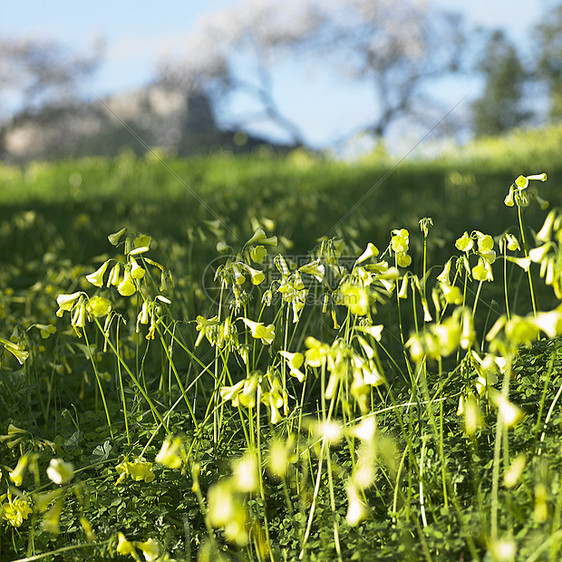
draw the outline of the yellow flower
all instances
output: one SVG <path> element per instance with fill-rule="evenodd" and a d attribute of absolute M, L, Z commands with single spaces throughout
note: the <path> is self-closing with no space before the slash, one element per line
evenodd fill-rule
<path fill-rule="evenodd" d="M 493 239 L 490 235 L 484 234 L 478 231 L 476 233 L 477 237 L 477 241 L 478 253 L 485 254 L 493 250 L 494 243 Z"/>
<path fill-rule="evenodd" d="M 241 492 L 254 492 L 259 490 L 259 469 L 257 455 L 254 451 L 248 451 L 240 458 L 233 462 L 233 483 L 237 490 Z"/>
<path fill-rule="evenodd" d="M 482 281 L 493 281 L 493 275 L 491 267 L 489 263 L 481 257 L 480 257 L 477 265 L 472 268 L 472 274 L 475 280 Z"/>
<path fill-rule="evenodd" d="M 115 246 L 118 244 L 122 237 L 125 233 L 126 233 L 127 229 L 126 227 L 118 231 L 118 232 L 108 235 L 108 239 L 111 244 Z"/>
<path fill-rule="evenodd" d="M 148 324 L 150 318 L 149 315 L 149 310 L 148 303 L 147 301 L 143 301 L 140 312 L 139 313 L 137 317 L 137 323 L 136 330 L 138 333 L 139 329 L 139 325 L 142 324 Z"/>
<path fill-rule="evenodd" d="M 16 343 L 0 338 L 0 343 L 2 343 L 5 349 L 11 353 L 17 360 L 22 366 L 29 356 L 29 352 L 25 350 L 23 343 Z"/>
<path fill-rule="evenodd" d="M 546 333 L 549 338 L 554 338 L 562 333 L 562 308 L 559 307 L 551 311 L 538 313 L 534 320 L 534 324 L 544 332 Z"/>
<path fill-rule="evenodd" d="M 243 389 L 244 383 L 245 385 L 245 380 L 242 380 L 232 386 L 222 386 L 219 391 L 221 398 L 225 401 L 231 401 L 233 406 L 237 407 L 239 403 L 239 397 Z"/>
<path fill-rule="evenodd" d="M 362 254 L 356 259 L 355 265 L 362 263 L 372 257 L 375 257 L 379 255 L 379 251 L 375 245 L 369 242 L 366 248 Z"/>
<path fill-rule="evenodd" d="M 539 232 L 537 233 L 536 238 L 540 241 L 545 243 L 550 241 L 553 227 L 555 221 L 556 215 L 556 211 L 552 210 L 548 214 Z"/>
<path fill-rule="evenodd" d="M 489 393 L 492 401 L 497 408 L 499 415 L 507 428 L 511 427 L 517 424 L 523 419 L 524 415 L 520 408 L 508 400 L 504 395 L 497 391 Z"/>
<path fill-rule="evenodd" d="M 20 443 L 24 435 L 28 433 L 26 430 L 21 429 L 10 423 L 8 427 L 8 434 L 4 435 L 0 435 L 0 443 L 6 442 L 6 444 L 10 449 L 14 447 L 19 443 Z"/>
<path fill-rule="evenodd" d="M 257 245 L 259 246 L 254 246 L 250 251 L 250 255 L 253 262 L 261 264 L 267 254 L 267 249 L 262 245 Z"/>
<path fill-rule="evenodd" d="M 143 480 L 147 483 L 154 481 L 155 476 L 152 471 L 152 463 L 143 461 L 136 458 L 134 462 L 124 461 L 116 466 L 116 470 L 120 475 L 116 483 L 117 484 L 121 482 L 127 475 L 131 477 L 132 480 L 137 481 Z"/>
<path fill-rule="evenodd" d="M 246 545 L 248 541 L 248 518 L 241 499 L 235 491 L 231 480 L 223 480 L 211 486 L 208 493 L 208 513 L 209 523 L 214 527 L 223 527 L 226 536 L 228 540 L 235 543 L 240 546 Z"/>
<path fill-rule="evenodd" d="M 86 306 L 87 311 L 91 316 L 98 317 L 102 317 L 107 315 L 111 310 L 111 302 L 107 299 L 103 297 L 99 296 L 95 296 L 90 298 Z"/>
<path fill-rule="evenodd" d="M 151 538 L 144 542 L 139 542 L 137 541 L 134 543 L 137 548 L 143 552 L 144 557 L 146 561 L 150 562 L 154 561 L 158 559 L 160 555 L 160 546 L 158 542 Z"/>
<path fill-rule="evenodd" d="M 57 299 L 57 303 L 59 307 L 59 311 L 57 311 L 57 316 L 62 316 L 63 311 L 71 311 L 76 301 L 80 296 L 82 292 L 76 292 L 71 294 L 62 294 L 58 295 Z"/>
<path fill-rule="evenodd" d="M 302 383 L 305 379 L 305 375 L 300 369 L 304 361 L 304 357 L 302 353 L 291 353 L 283 350 L 278 353 L 286 360 L 290 370 L 290 375 L 295 377 Z"/>
<path fill-rule="evenodd" d="M 405 229 L 396 229 L 392 231 L 391 247 L 395 253 L 407 253 L 409 245 L 409 232 Z"/>
<path fill-rule="evenodd" d="M 516 178 L 516 179 L 514 183 L 520 189 L 525 189 L 528 185 L 529 182 L 527 177 L 521 175 Z"/>
<path fill-rule="evenodd" d="M 116 552 L 120 554 L 125 556 L 130 554 L 134 559 L 138 561 L 139 559 L 134 546 L 130 541 L 126 539 L 125 535 L 122 533 L 118 533 L 118 544 L 116 548 Z"/>
<path fill-rule="evenodd" d="M 149 250 L 149 246 L 151 242 L 151 237 L 143 234 L 139 234 L 133 241 L 133 249 L 129 253 L 130 256 L 136 255 L 147 252 Z"/>
<path fill-rule="evenodd" d="M 21 486 L 23 479 L 23 475 L 26 468 L 29 460 L 27 454 L 20 457 L 14 470 L 9 473 L 9 477 L 12 482 L 17 486 Z"/>
<path fill-rule="evenodd" d="M 84 328 L 86 324 L 86 307 L 83 299 L 82 298 L 74 309 L 72 316 L 71 321 L 72 326 L 76 328 Z"/>
<path fill-rule="evenodd" d="M 256 375 L 248 377 L 244 380 L 244 384 L 241 392 L 238 397 L 240 404 L 248 408 L 254 408 L 256 401 L 256 393 L 258 385 L 258 377 Z"/>
<path fill-rule="evenodd" d="M 536 180 L 544 182 L 547 180 L 547 174 L 545 173 L 541 173 L 539 174 L 531 175 L 527 176 L 527 179 L 530 180 Z"/>
<path fill-rule="evenodd" d="M 381 337 L 383 329 L 384 329 L 384 325 L 380 324 L 381 325 L 358 326 L 355 327 L 355 329 L 361 332 L 369 335 L 377 341 L 381 341 Z"/>
<path fill-rule="evenodd" d="M 403 253 L 397 253 L 396 258 L 397 256 L 397 264 L 401 267 L 407 267 L 411 264 L 412 260 L 411 256 L 407 254 Z"/>
<path fill-rule="evenodd" d="M 62 513 L 63 503 L 61 499 L 58 499 L 54 504 L 43 516 L 42 524 L 42 528 L 51 534 L 58 535 L 60 532 L 59 522 L 61 513 Z"/>
<path fill-rule="evenodd" d="M 368 488 L 374 483 L 376 475 L 377 468 L 376 447 L 375 443 L 364 442 L 359 445 L 357 452 L 357 460 L 352 474 L 351 481 L 356 489 L 361 490 Z"/>
<path fill-rule="evenodd" d="M 319 260 L 314 260 L 314 261 L 304 265 L 300 267 L 298 271 L 312 276 L 319 282 L 323 281 L 325 274 L 325 269 L 324 265 L 320 264 Z"/>
<path fill-rule="evenodd" d="M 529 255 L 532 262 L 537 263 L 542 262 L 547 255 L 553 244 L 549 242 L 537 247 L 530 250 Z"/>
<path fill-rule="evenodd" d="M 274 439 L 271 444 L 268 459 L 268 469 L 272 475 L 282 478 L 286 476 L 289 467 L 292 462 L 294 462 L 294 455 L 293 450 L 294 440 L 294 436 L 290 436 L 285 442 L 278 439 Z"/>
<path fill-rule="evenodd" d="M 129 271 L 125 269 L 125 273 L 123 278 L 120 282 L 117 288 L 119 293 L 123 296 L 129 296 L 133 295 L 136 291 L 136 287 L 133 281 L 133 279 Z"/>
<path fill-rule="evenodd" d="M 524 454 L 520 454 L 514 458 L 512 462 L 506 471 L 505 470 L 503 481 L 505 486 L 510 489 L 514 487 L 518 483 L 519 479 L 522 474 L 526 464 L 526 458 Z"/>
<path fill-rule="evenodd" d="M 455 245 L 456 248 L 461 251 L 467 253 L 473 248 L 474 243 L 472 239 L 465 230 L 463 236 L 456 240 Z"/>
<path fill-rule="evenodd" d="M 368 443 L 374 443 L 376 432 L 376 419 L 374 415 L 372 415 L 362 419 L 362 421 L 354 427 L 351 431 L 352 435 Z"/>
<path fill-rule="evenodd" d="M 536 324 L 534 319 L 529 319 L 516 316 L 514 316 L 505 323 L 505 335 L 508 340 L 515 345 L 523 344 L 526 345 L 530 345 L 538 337 L 540 328 Z"/>
<path fill-rule="evenodd" d="M 145 269 L 140 266 L 137 262 L 134 257 L 130 256 L 131 273 L 131 277 L 134 279 L 142 279 L 145 274 Z"/>
<path fill-rule="evenodd" d="M 309 428 L 310 430 L 316 438 L 324 440 L 330 445 L 337 445 L 341 440 L 343 438 L 344 434 L 341 424 L 335 421 L 328 420 L 324 421 L 314 421 L 309 424 Z"/>
<path fill-rule="evenodd" d="M 256 339 L 261 339 L 263 343 L 270 345 L 274 340 L 275 336 L 275 326 L 272 324 L 266 326 L 261 322 L 254 322 L 246 318 L 242 318 L 243 322 L 250 328 L 252 337 Z"/>
<path fill-rule="evenodd" d="M 172 469 L 178 468 L 183 464 L 179 453 L 181 449 L 182 443 L 179 437 L 172 439 L 168 437 L 163 443 L 155 461 L 156 462 Z"/>
<path fill-rule="evenodd" d="M 341 298 L 342 298 L 341 303 L 347 306 L 350 312 L 358 316 L 366 316 L 369 310 L 369 296 L 365 288 L 352 285 L 346 282 L 341 286 L 340 290 Z"/>
<path fill-rule="evenodd" d="M 7 494 L 8 503 L 0 504 L 0 512 L 5 520 L 13 527 L 20 527 L 25 519 L 33 512 L 29 504 L 25 499 L 21 498 L 12 499 L 11 494 Z"/>
<path fill-rule="evenodd" d="M 207 319 L 200 315 L 198 315 L 196 319 L 196 329 L 199 333 L 197 339 L 195 343 L 195 348 L 200 344 L 204 337 L 207 337 L 208 341 L 212 344 L 216 343 L 217 339 L 216 335 L 220 324 L 217 319 L 217 316 L 210 319 Z"/>
<path fill-rule="evenodd" d="M 103 283 L 103 278 L 109 264 L 109 261 L 106 261 L 94 272 L 86 276 L 86 280 L 90 282 L 93 285 L 97 287 L 102 287 Z"/>
<path fill-rule="evenodd" d="M 119 285 L 120 275 L 120 264 L 118 263 L 114 265 L 109 274 L 106 286 L 109 287 L 113 285 L 113 286 L 117 286 Z"/>
<path fill-rule="evenodd" d="M 513 234 L 507 233 L 506 233 L 504 238 L 502 238 L 502 240 L 506 245 L 508 250 L 513 251 L 520 250 L 520 245 L 518 240 Z"/>
<path fill-rule="evenodd" d="M 535 484 L 534 491 L 535 496 L 534 509 L 534 514 L 536 521 L 540 523 L 544 523 L 548 516 L 548 505 L 547 501 L 548 497 L 548 491 L 546 486 L 543 482 L 539 482 Z"/>
<path fill-rule="evenodd" d="M 265 279 L 265 275 L 263 271 L 257 270 L 251 267 L 246 264 L 239 264 L 246 272 L 250 274 L 251 282 L 254 285 L 258 285 L 262 283 Z"/>
<path fill-rule="evenodd" d="M 288 405 L 286 392 L 282 388 L 277 378 L 275 378 L 271 384 L 271 389 L 262 395 L 262 402 L 269 406 L 271 423 L 274 424 L 278 423 L 282 420 L 282 416 L 278 409 L 284 408 L 285 413 L 287 413 Z"/>
<path fill-rule="evenodd" d="M 504 200 L 504 204 L 509 207 L 513 207 L 515 202 L 514 199 L 514 194 L 515 190 L 513 185 L 511 185 L 509 189 L 508 194 L 505 198 Z"/>
<path fill-rule="evenodd" d="M 254 235 L 246 242 L 246 246 L 257 243 L 262 244 L 274 246 L 278 245 L 277 244 L 277 237 L 275 236 L 268 238 L 263 229 L 259 228 L 254 232 Z"/>
<path fill-rule="evenodd" d="M 457 286 L 452 286 L 442 283 L 441 282 L 440 287 L 442 292 L 446 303 L 449 304 L 455 304 L 457 305 L 462 303 L 463 298 L 462 294 L 460 290 Z"/>
<path fill-rule="evenodd" d="M 321 367 L 326 360 L 330 353 L 330 347 L 311 336 L 308 336 L 305 341 L 305 344 L 308 348 L 305 354 L 307 364 L 313 367 Z"/>
<path fill-rule="evenodd" d="M 511 256 L 506 256 L 508 261 L 514 263 L 520 267 L 526 272 L 529 270 L 531 263 L 531 257 L 519 258 Z"/>
<path fill-rule="evenodd" d="M 243 274 L 240 268 L 240 264 L 233 264 L 231 267 L 233 272 L 234 272 L 235 281 L 237 285 L 242 285 L 246 282 L 246 278 Z"/>
<path fill-rule="evenodd" d="M 493 560 L 500 562 L 510 562 L 516 559 L 517 548 L 516 544 L 513 540 L 505 539 L 496 539 L 490 543 L 489 548 Z"/>
<path fill-rule="evenodd" d="M 460 399 L 464 399 L 463 409 L 465 426 L 465 431 L 468 436 L 473 436 L 482 423 L 482 414 L 475 396 L 471 394 L 465 399 L 462 395 Z"/>
<path fill-rule="evenodd" d="M 47 469 L 47 474 L 50 480 L 56 484 L 64 484 L 70 481 L 74 476 L 74 468 L 72 464 L 64 461 L 58 457 L 57 459 L 51 459 L 49 466 Z"/>
<path fill-rule="evenodd" d="M 445 265 L 443 271 L 437 276 L 437 280 L 441 282 L 444 285 L 450 286 L 450 274 L 452 263 L 452 259 L 449 259 Z"/>
<path fill-rule="evenodd" d="M 348 499 L 348 507 L 346 515 L 346 520 L 349 525 L 354 526 L 358 524 L 367 517 L 369 511 L 366 505 L 360 498 L 355 486 L 350 482 L 346 487 L 346 492 Z"/>
<path fill-rule="evenodd" d="M 96 535 L 92 529 L 90 522 L 84 517 L 81 517 L 80 520 L 81 525 L 85 532 L 88 542 L 94 542 L 96 539 Z"/>

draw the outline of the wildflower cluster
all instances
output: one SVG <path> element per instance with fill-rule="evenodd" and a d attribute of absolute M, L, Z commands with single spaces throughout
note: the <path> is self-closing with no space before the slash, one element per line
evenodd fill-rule
<path fill-rule="evenodd" d="M 484 546 L 470 545 L 470 557 L 478 559 L 479 549 L 488 549 L 492 557 L 503 548 L 498 504 L 526 475 L 527 459 L 513 453 L 511 438 L 528 416 L 514 393 L 517 355 L 544 336 L 553 340 L 562 335 L 562 305 L 540 313 L 516 314 L 507 297 L 508 269 L 512 263 L 527 272 L 532 296 L 531 268 L 536 265 L 539 274 L 562 300 L 562 214 L 551 210 L 537 235 L 535 247 L 528 249 L 521 211 L 531 200 L 544 201 L 528 189 L 531 181 L 547 179 L 543 174 L 516 178 L 504 202 L 518 208 L 519 233 L 506 232 L 496 239 L 480 230 L 465 231 L 453 244 L 458 252 L 437 269 L 427 264 L 430 217 L 420 220 L 423 247 L 422 272 L 415 274 L 410 247 L 418 241 L 406 228 L 390 230 L 390 241 L 382 254 L 374 243 L 353 246 L 355 257 L 343 262 L 350 249 L 340 238 L 324 238 L 303 263 L 276 252 L 283 243 L 255 221 L 253 234 L 237 253 L 221 238 L 216 247 L 223 259 L 216 271 L 218 309 L 184 316 L 184 322 L 166 324 L 164 309 L 172 300 L 163 294 L 171 275 L 147 257 L 151 241 L 148 236 L 128 236 L 124 230 L 109 237 L 112 244 L 124 246 L 124 256 L 107 260 L 85 279 L 101 292 L 91 297 L 83 291 L 58 295 L 59 317 L 68 311 L 76 333 L 87 337 L 86 322 L 105 317 L 104 337 L 117 313 L 119 296 L 135 310 L 137 333 L 147 328 L 147 340 L 162 339 L 158 360 L 150 363 L 148 352 L 123 354 L 114 346 L 120 376 L 124 370 L 132 383 L 134 415 L 152 417 L 156 428 L 140 455 L 130 453 L 113 462 L 115 486 L 129 480 L 148 487 L 166 483 L 171 470 L 192 471 L 192 489 L 208 533 L 209 558 L 228 546 L 218 544 L 222 539 L 260 559 L 274 556 L 273 539 L 290 527 L 267 495 L 283 499 L 299 527 L 294 544 L 282 555 L 304 558 L 317 517 L 331 521 L 334 553 L 342 560 L 342 532 L 376 517 L 379 507 L 371 509 L 375 495 L 397 530 L 415 529 L 423 547 L 454 507 L 466 528 L 470 522 L 458 508 L 467 493 L 463 479 L 474 478 L 464 463 L 479 453 L 484 434 L 494 448 L 487 462 L 491 480 L 479 502 L 490 501 L 489 513 L 478 523 Z M 1 497 L 1 517 L 13 527 L 20 526 L 39 504 L 45 529 L 57 532 L 64 490 L 76 485 L 73 465 L 55 457 L 46 470 L 55 491 L 47 499 L 15 493 Z M 142 542 L 119 533 L 108 539 L 110 552 L 153 561 L 165 555 L 155 538 Z M 539 482 L 532 489 L 536 522 L 548 521 L 553 511 L 546 484 Z M 505 308 L 490 302 L 488 290 L 500 263 L 504 266 Z M 21 486 L 33 456 L 23 454 L 7 478 L 17 489 Z M 548 426 L 561 393 L 557 392 L 546 415 L 544 392 L 534 436 Z M 120 379 L 119 398 L 126 426 L 133 417 L 129 409 L 130 400 Z M 144 454 L 160 431 L 167 434 L 153 463 Z M 20 443 L 22 430 L 12 427 L 5 439 L 8 445 Z M 486 323 L 475 322 L 476 311 L 483 301 L 487 311 Z M 178 437 L 171 420 L 181 417 L 182 429 L 190 438 Z M 9 342 L 0 342 L 23 363 L 25 349 L 9 350 Z M 156 386 L 146 366 L 163 371 Z M 186 369 L 173 358 L 183 351 L 189 359 Z M 232 443 L 244 451 L 233 457 L 224 452 Z M 396 334 L 384 323 L 387 317 L 400 328 Z M 215 476 L 229 466 L 227 477 Z M 154 282 L 154 273 L 160 272 L 160 284 Z M 200 460 L 209 461 L 202 474 Z M 345 519 L 340 505 L 345 496 Z"/>
<path fill-rule="evenodd" d="M 172 302 L 165 296 L 158 294 L 154 298 L 150 297 L 146 284 L 141 286 L 141 281 L 145 278 L 147 265 L 158 268 L 160 275 L 159 291 L 166 291 L 171 276 L 162 266 L 144 255 L 149 249 L 151 238 L 146 235 L 126 235 L 126 228 L 108 236 L 110 243 L 115 246 L 123 245 L 124 251 L 124 261 L 111 259 L 107 260 L 93 273 L 86 275 L 86 280 L 96 288 L 106 288 L 105 295 L 110 287 L 115 287 L 119 295 L 129 297 L 139 293 L 142 302 L 140 311 L 137 316 L 136 331 L 140 332 L 140 326 L 150 324 L 146 339 L 153 339 L 158 319 L 161 314 L 161 307 L 164 303 L 168 305 Z M 112 319 L 111 313 L 113 307 L 110 299 L 102 295 L 90 297 L 84 292 L 80 291 L 69 294 L 60 294 L 57 298 L 58 309 L 57 316 L 61 317 L 67 310 L 71 315 L 71 323 L 76 333 L 80 338 L 87 322 L 93 319 L 106 317 L 103 333 L 107 335 Z M 142 265 L 137 261 L 142 259 Z"/>
<path fill-rule="evenodd" d="M 494 241 L 492 237 L 479 231 L 473 231 L 470 237 L 466 231 L 456 242 L 454 247 L 463 252 L 462 263 L 466 272 L 471 272 L 473 278 L 478 281 L 486 281 L 490 282 L 494 279 L 491 265 L 496 261 L 497 254 L 494 250 Z M 477 265 L 471 268 L 469 264 L 469 255 L 475 255 L 479 258 Z"/>

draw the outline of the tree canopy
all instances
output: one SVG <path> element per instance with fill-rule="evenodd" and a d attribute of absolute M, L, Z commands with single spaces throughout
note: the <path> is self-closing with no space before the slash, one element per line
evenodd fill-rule
<path fill-rule="evenodd" d="M 210 14 L 200 20 L 189 37 L 185 52 L 174 58 L 162 61 L 159 74 L 163 81 L 186 88 L 203 90 L 219 104 L 235 93 L 243 91 L 253 96 L 262 111 L 260 116 L 274 122 L 287 132 L 296 144 L 303 143 L 303 136 L 297 125 L 287 118 L 275 100 L 273 84 L 275 65 L 287 60 L 317 69 L 334 70 L 347 81 L 369 83 L 374 95 L 373 114 L 363 129 L 378 137 L 383 136 L 392 122 L 399 117 L 413 113 L 423 98 L 422 87 L 427 81 L 458 68 L 463 46 L 462 22 L 460 18 L 413 0 L 291 0 L 281 3 L 271 0 L 242 0 L 235 7 Z"/>

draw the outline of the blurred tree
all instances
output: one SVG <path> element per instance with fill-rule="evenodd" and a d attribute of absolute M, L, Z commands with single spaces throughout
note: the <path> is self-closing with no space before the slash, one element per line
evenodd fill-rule
<path fill-rule="evenodd" d="M 482 96 L 473 103 L 473 130 L 477 136 L 500 134 L 522 124 L 531 117 L 532 113 L 524 109 L 524 87 L 529 75 L 521 61 L 515 47 L 501 30 L 495 30 L 490 34 L 476 69 L 484 76 L 485 84 Z"/>
<path fill-rule="evenodd" d="M 550 105 L 549 109 L 550 117 L 553 120 L 562 118 L 562 3 L 557 6 L 547 9 L 543 19 L 536 28 L 535 36 L 537 43 L 537 55 L 538 61 L 537 70 L 538 78 L 546 82 L 548 89 Z"/>
<path fill-rule="evenodd" d="M 425 100 L 421 87 L 428 81 L 458 68 L 463 46 L 462 22 L 459 17 L 432 9 L 424 4 L 413 0 L 291 0 L 281 3 L 274 0 L 242 0 L 233 8 L 213 13 L 201 19 L 187 41 L 185 52 L 180 58 L 162 60 L 159 69 L 159 79 L 168 84 L 183 88 L 186 92 L 202 91 L 213 100 L 215 107 L 227 104 L 232 97 L 244 93 L 250 96 L 261 110 L 258 114 L 244 116 L 239 121 L 247 127 L 259 118 L 268 120 L 284 130 L 295 145 L 304 144 L 304 136 L 298 125 L 286 116 L 275 100 L 273 74 L 279 62 L 311 63 L 315 71 L 337 71 L 347 80 L 371 83 L 375 94 L 377 117 L 365 124 L 364 130 L 378 137 L 383 136 L 392 122 L 399 117 L 416 112 Z"/>
<path fill-rule="evenodd" d="M 0 156 L 3 151 L 5 134 L 14 124 L 38 114 L 44 119 L 51 113 L 58 115 L 62 107 L 70 107 L 75 104 L 79 93 L 84 86 L 85 79 L 92 74 L 100 62 L 103 45 L 100 40 L 95 42 L 90 53 L 86 55 L 75 55 L 68 52 L 59 44 L 51 41 L 24 39 L 9 39 L 0 37 Z"/>

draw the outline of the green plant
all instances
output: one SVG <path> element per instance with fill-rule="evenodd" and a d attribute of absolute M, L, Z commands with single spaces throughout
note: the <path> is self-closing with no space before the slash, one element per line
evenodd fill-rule
<path fill-rule="evenodd" d="M 158 241 L 124 228 L 108 237 L 113 254 L 104 249 L 95 267 L 72 266 L 65 257 L 28 263 L 28 269 L 42 281 L 3 293 L 1 399 L 9 415 L 6 434 L 1 436 L 0 556 L 12 559 L 130 557 L 149 560 L 182 559 L 389 559 L 557 560 L 562 546 L 559 449 L 562 309 L 561 261 L 562 217 L 554 208 L 534 237 L 522 219 L 530 180 L 546 180 L 546 175 L 518 176 L 505 199 L 518 205 L 517 229 L 496 239 L 479 229 L 456 233 L 455 254 L 435 261 L 437 221 L 421 219 L 418 234 L 410 227 L 389 228 L 385 246 L 325 236 L 309 254 L 289 253 L 290 239 L 266 234 L 275 224 L 257 210 L 246 238 L 217 219 L 200 223 L 187 244 L 193 257 L 205 242 L 223 254 L 201 288 L 191 270 L 184 267 L 185 249 L 175 243 L 167 251 L 176 257 L 170 270 L 152 255 L 163 250 Z M 47 227 L 32 215 L 17 218 L 22 229 Z M 528 311 L 520 312 L 527 299 L 518 297 L 520 271 L 528 287 Z M 15 265 L 2 274 L 8 288 L 21 270 Z M 14 314 L 26 293 L 22 326 Z M 556 303 L 542 312 L 539 302 Z"/>

